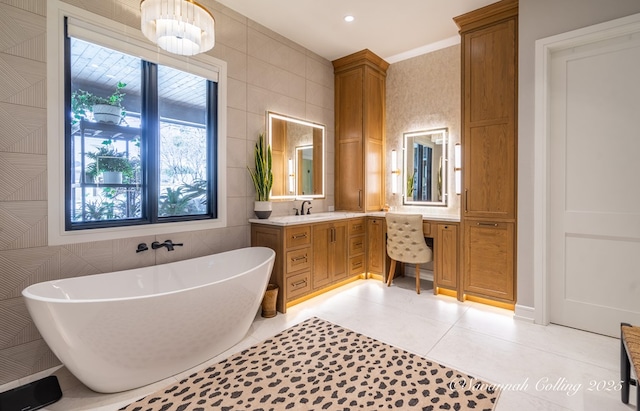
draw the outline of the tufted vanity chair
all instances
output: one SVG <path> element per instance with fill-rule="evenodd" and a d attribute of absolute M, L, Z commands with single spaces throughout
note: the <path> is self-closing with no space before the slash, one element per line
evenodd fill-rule
<path fill-rule="evenodd" d="M 418 214 L 409 214 L 387 213 L 385 218 L 387 227 L 387 253 L 391 259 L 391 263 L 387 281 L 387 285 L 390 286 L 394 276 L 396 266 L 396 262 L 416 264 L 416 292 L 420 295 L 420 270 L 419 265 L 432 261 L 432 251 L 425 242 L 422 225 L 422 215 Z"/>

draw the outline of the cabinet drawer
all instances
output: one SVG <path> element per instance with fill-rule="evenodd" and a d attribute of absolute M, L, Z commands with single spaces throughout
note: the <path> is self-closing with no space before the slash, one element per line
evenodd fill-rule
<path fill-rule="evenodd" d="M 365 222 L 364 218 L 358 218 L 356 219 L 349 220 L 349 227 L 348 231 L 350 236 L 353 235 L 365 234 Z"/>
<path fill-rule="evenodd" d="M 423 222 L 423 232 L 425 237 L 430 237 L 431 235 L 431 223 L 427 222 Z"/>
<path fill-rule="evenodd" d="M 365 249 L 364 247 L 365 247 L 364 235 L 358 235 L 360 236 L 356 236 L 349 239 L 349 255 L 352 256 L 364 253 Z"/>
<path fill-rule="evenodd" d="M 310 254 L 311 251 L 309 247 L 301 249 L 286 252 L 286 265 L 287 273 L 291 273 L 297 271 L 305 269 L 310 269 L 311 265 L 311 261 Z"/>
<path fill-rule="evenodd" d="M 360 274 L 365 272 L 365 256 L 363 253 L 362 255 L 356 256 L 349 259 L 349 274 L 351 275 L 355 275 Z"/>
<path fill-rule="evenodd" d="M 299 246 L 307 245 L 311 245 L 311 230 L 310 226 L 297 226 L 286 228 L 286 248 L 291 248 Z"/>
<path fill-rule="evenodd" d="M 300 273 L 286 278 L 286 282 L 287 286 L 287 292 L 286 299 L 289 301 L 302 296 L 306 294 L 311 291 L 310 272 L 306 272 Z"/>

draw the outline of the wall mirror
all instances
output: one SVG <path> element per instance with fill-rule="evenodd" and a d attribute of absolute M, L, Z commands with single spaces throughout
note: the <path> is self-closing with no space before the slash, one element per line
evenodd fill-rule
<path fill-rule="evenodd" d="M 311 198 L 321 198 L 325 197 L 324 184 L 324 146 L 326 130 L 324 125 L 319 124 L 268 111 L 267 120 L 268 139 L 272 149 L 272 165 L 274 179 L 271 198 L 277 200 L 290 200 L 298 197 Z"/>
<path fill-rule="evenodd" d="M 447 206 L 447 128 L 437 129 L 404 133 L 404 166 L 403 203 L 410 205 L 428 205 Z"/>

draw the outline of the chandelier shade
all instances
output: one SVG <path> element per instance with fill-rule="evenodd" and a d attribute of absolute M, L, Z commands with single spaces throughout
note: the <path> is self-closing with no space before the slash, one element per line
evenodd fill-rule
<path fill-rule="evenodd" d="M 142 0 L 140 4 L 141 10 L 141 31 L 148 39 L 155 43 L 161 48 L 171 53 L 188 56 L 205 52 L 213 48 L 215 43 L 215 21 L 213 15 L 203 6 L 192 0 Z"/>

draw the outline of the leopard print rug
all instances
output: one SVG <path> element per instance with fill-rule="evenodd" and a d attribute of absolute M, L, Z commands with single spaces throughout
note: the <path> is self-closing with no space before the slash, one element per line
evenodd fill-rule
<path fill-rule="evenodd" d="M 370 410 L 379 409 L 410 410 L 493 410 L 500 391 L 492 385 L 400 349 L 318 318 L 311 318 L 263 342 L 196 373 L 165 389 L 149 395 L 120 409 L 130 411 L 275 410 Z"/>

